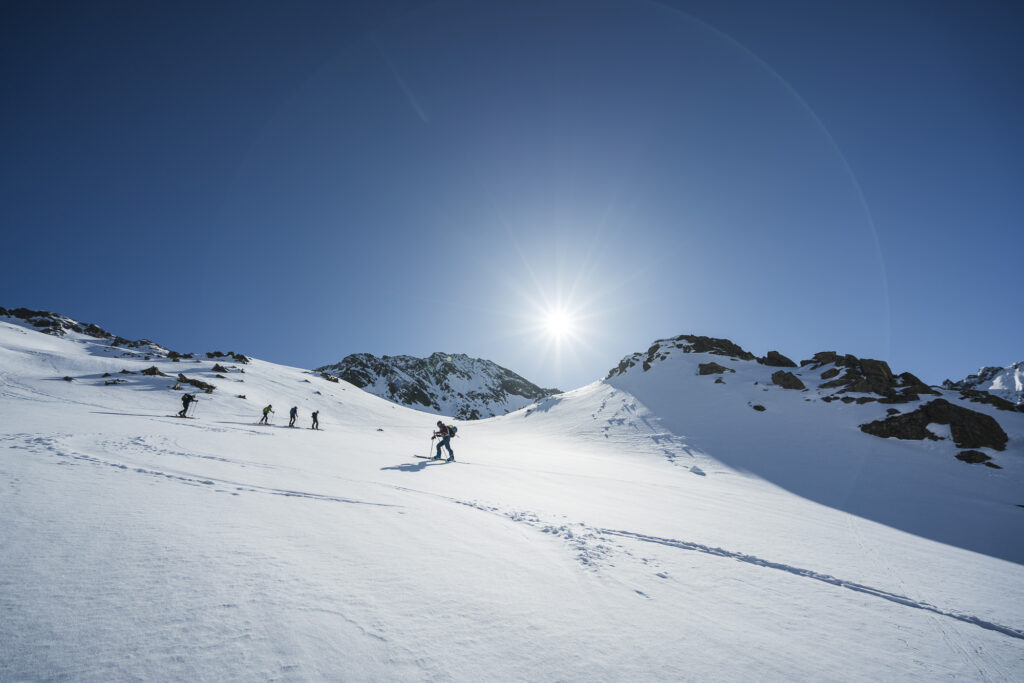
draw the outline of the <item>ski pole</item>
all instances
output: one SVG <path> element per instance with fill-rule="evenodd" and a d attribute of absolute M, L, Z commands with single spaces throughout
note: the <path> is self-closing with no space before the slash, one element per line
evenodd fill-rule
<path fill-rule="evenodd" d="M 432 437 L 431 439 L 430 446 L 428 451 L 427 458 L 433 457 L 432 456 L 434 444 L 436 437 Z"/>
<path fill-rule="evenodd" d="M 197 398 L 193 398 L 190 405 L 190 410 L 187 415 L 194 418 L 196 413 L 198 400 Z"/>

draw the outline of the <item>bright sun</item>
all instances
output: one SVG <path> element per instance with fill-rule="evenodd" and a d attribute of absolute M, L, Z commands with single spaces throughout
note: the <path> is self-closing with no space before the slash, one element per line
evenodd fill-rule
<path fill-rule="evenodd" d="M 570 317 L 565 311 L 559 310 L 549 310 L 545 316 L 545 326 L 549 334 L 556 338 L 561 338 L 570 334 L 573 330 L 573 322 Z"/>

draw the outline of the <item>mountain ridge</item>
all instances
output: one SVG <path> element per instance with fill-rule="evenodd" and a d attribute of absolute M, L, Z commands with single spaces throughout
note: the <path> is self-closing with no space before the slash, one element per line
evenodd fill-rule
<path fill-rule="evenodd" d="M 460 419 L 475 420 L 510 413 L 561 391 L 541 388 L 514 372 L 491 361 L 456 353 L 435 352 L 424 359 L 406 355 L 378 357 L 370 353 L 351 354 L 338 363 L 317 367 L 316 371 L 348 382 L 368 392 L 399 404 L 438 414 L 451 415 Z"/>

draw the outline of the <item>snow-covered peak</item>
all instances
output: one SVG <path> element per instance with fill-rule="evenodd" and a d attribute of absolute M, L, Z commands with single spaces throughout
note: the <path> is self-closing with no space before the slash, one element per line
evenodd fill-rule
<path fill-rule="evenodd" d="M 82 340 L 95 340 L 107 342 L 109 346 L 135 350 L 157 356 L 165 356 L 175 353 L 147 339 L 137 340 L 129 340 L 113 334 L 93 323 L 84 323 L 55 312 L 31 310 L 26 308 L 7 309 L 0 306 L 0 320 L 58 337 L 65 337 Z"/>
<path fill-rule="evenodd" d="M 1024 405 L 1024 361 L 1019 361 L 1006 367 L 988 366 L 980 368 L 978 372 L 958 381 L 945 380 L 942 386 L 947 389 L 965 391 L 983 391 L 1018 405 Z"/>
<path fill-rule="evenodd" d="M 343 379 L 368 392 L 399 404 L 438 414 L 454 416 L 461 419 L 480 419 L 513 412 L 549 395 L 558 393 L 558 389 L 544 389 L 528 381 L 519 375 L 491 361 L 458 354 L 435 352 L 425 359 L 405 355 L 377 357 L 366 353 L 349 355 L 338 363 L 317 368 L 319 372 Z"/>
<path fill-rule="evenodd" d="M 87 344 L 97 353 L 108 354 L 112 357 L 139 358 L 146 360 L 166 358 L 173 361 L 195 359 L 196 354 L 176 352 L 148 339 L 130 340 L 114 334 L 93 323 L 84 323 L 55 312 L 31 310 L 26 308 L 7 309 L 0 306 L 0 321 L 46 334 Z M 207 359 L 225 359 L 231 362 L 248 363 L 249 359 L 245 355 L 233 352 L 212 351 L 204 354 Z"/>

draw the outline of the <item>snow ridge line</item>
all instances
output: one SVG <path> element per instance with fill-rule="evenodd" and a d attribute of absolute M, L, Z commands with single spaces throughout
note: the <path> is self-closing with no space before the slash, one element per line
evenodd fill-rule
<path fill-rule="evenodd" d="M 884 599 L 906 606 L 930 612 L 999 633 L 1011 637 L 1024 640 L 1024 631 L 1011 628 L 973 616 L 953 611 L 944 610 L 928 603 L 919 601 L 887 591 L 862 584 L 845 580 L 829 575 L 763 559 L 755 556 L 712 547 L 697 543 L 658 537 L 628 531 L 611 529 L 596 529 L 597 533 L 612 535 L 694 551 L 782 571 Z"/>

